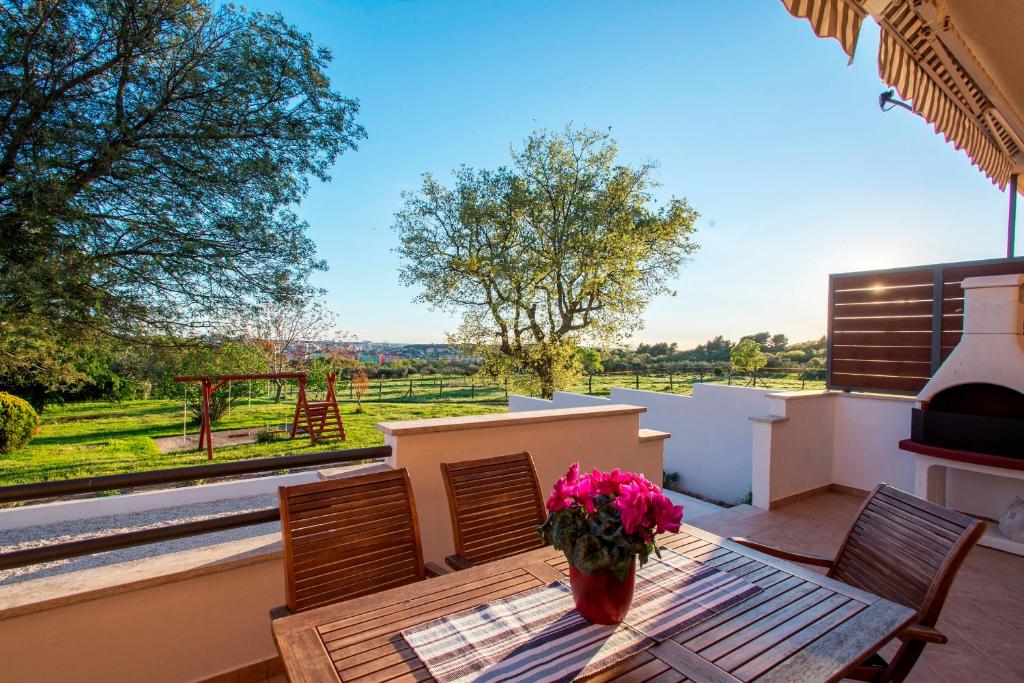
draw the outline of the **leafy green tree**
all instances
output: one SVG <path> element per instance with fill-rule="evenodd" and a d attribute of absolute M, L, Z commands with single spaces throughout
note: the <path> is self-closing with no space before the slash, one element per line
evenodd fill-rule
<path fill-rule="evenodd" d="M 578 374 L 576 348 L 585 343 L 614 344 L 641 326 L 641 314 L 652 297 L 671 291 L 666 284 L 697 245 L 691 239 L 698 214 L 682 199 L 672 199 L 660 207 L 653 205 L 653 164 L 630 167 L 616 161 L 617 147 L 607 133 L 567 128 L 563 132 L 535 131 L 512 156 L 512 165 L 491 171 L 457 170 L 453 188 L 445 187 L 428 174 L 419 193 L 407 194 L 404 209 L 396 215 L 395 228 L 400 238 L 401 278 L 405 284 L 422 288 L 417 300 L 462 314 L 462 324 L 452 338 L 470 356 L 481 357 L 483 370 L 498 376 L 527 372 L 540 395 L 547 397 Z"/>
<path fill-rule="evenodd" d="M 595 374 L 603 372 L 604 369 L 600 352 L 593 348 L 580 347 L 576 352 L 578 361 L 584 372 L 588 374 Z"/>
<path fill-rule="evenodd" d="M 354 121 L 358 103 L 333 90 L 326 73 L 332 55 L 282 18 L 208 0 L 48 0 L 3 3 L 0 21 L 0 319 L 43 317 L 59 328 L 94 329 L 125 336 L 206 325 L 228 311 L 249 308 L 255 301 L 287 299 L 303 289 L 307 273 L 324 267 L 292 207 L 306 194 L 310 177 L 326 181 L 331 164 L 365 134 Z"/>
<path fill-rule="evenodd" d="M 175 374 L 185 375 L 259 374 L 267 372 L 267 365 L 263 353 L 253 345 L 232 341 L 226 341 L 218 343 L 208 343 L 194 346 L 182 358 Z M 226 386 L 212 393 L 210 407 L 211 421 L 216 422 L 241 400 L 244 395 L 242 391 L 233 391 Z M 197 383 L 185 383 L 184 388 L 189 406 L 189 410 L 198 421 L 201 415 L 201 392 Z M 172 378 L 168 376 L 168 381 L 173 382 Z"/>
<path fill-rule="evenodd" d="M 768 350 L 773 353 L 779 353 L 786 350 L 789 345 L 789 341 L 786 335 L 781 333 L 779 334 L 772 335 L 768 343 Z"/>
<path fill-rule="evenodd" d="M 771 336 L 770 332 L 761 332 L 741 337 L 740 342 L 747 339 L 752 340 L 758 344 L 762 351 L 769 351 Z"/>
<path fill-rule="evenodd" d="M 740 371 L 749 372 L 753 373 L 767 364 L 767 359 L 760 346 L 756 340 L 752 338 L 746 338 L 739 342 L 732 350 L 730 354 L 730 361 L 733 368 Z"/>

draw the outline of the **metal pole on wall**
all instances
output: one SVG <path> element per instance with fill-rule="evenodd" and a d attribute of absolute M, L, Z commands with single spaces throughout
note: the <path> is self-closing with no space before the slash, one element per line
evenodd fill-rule
<path fill-rule="evenodd" d="M 1008 216 L 1007 239 L 1007 257 L 1010 258 L 1014 257 L 1015 245 L 1014 247 L 1015 237 L 1016 209 L 1017 204 L 1018 184 L 1018 174 L 1015 173 L 1010 175 L 1009 190 L 1009 205 Z"/>

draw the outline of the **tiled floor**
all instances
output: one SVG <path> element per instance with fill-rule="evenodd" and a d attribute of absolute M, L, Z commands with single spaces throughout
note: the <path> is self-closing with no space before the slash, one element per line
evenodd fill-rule
<path fill-rule="evenodd" d="M 949 637 L 948 645 L 928 645 L 908 680 L 917 683 L 949 682 L 998 683 L 1024 681 L 1024 558 L 977 546 L 965 562 L 951 590 L 937 628 Z M 829 493 L 769 513 L 746 505 L 690 520 L 693 525 L 723 536 L 741 536 L 790 550 L 826 556 L 834 555 L 861 502 L 859 497 Z"/>

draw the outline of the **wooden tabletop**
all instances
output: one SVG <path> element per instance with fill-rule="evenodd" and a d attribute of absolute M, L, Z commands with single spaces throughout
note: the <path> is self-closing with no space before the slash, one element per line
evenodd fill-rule
<path fill-rule="evenodd" d="M 590 681 L 767 681 L 808 682 L 835 681 L 896 634 L 913 617 L 913 610 L 824 577 L 806 568 L 772 558 L 685 524 L 678 534 L 659 537 L 662 545 L 759 585 L 763 592 L 593 677 Z M 403 629 L 561 579 L 569 570 L 563 554 L 547 548 L 455 573 L 276 620 L 272 625 L 275 638 L 291 683 L 344 680 L 363 683 L 434 680 L 400 634 Z"/>

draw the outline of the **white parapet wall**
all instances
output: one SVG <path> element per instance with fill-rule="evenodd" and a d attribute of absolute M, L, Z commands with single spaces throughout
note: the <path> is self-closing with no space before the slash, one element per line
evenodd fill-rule
<path fill-rule="evenodd" d="M 769 397 L 769 408 L 765 414 L 753 417 L 753 505 L 767 509 L 779 507 L 812 493 L 838 487 L 842 490 L 870 491 L 882 482 L 913 493 L 915 489 L 915 456 L 898 448 L 899 441 L 909 438 L 913 398 L 887 395 L 820 391 L 816 392 L 780 392 Z M 1024 482 L 982 473 L 949 470 L 946 482 L 946 503 L 949 507 L 984 517 L 997 518 L 1016 496 L 1024 496 Z"/>
<path fill-rule="evenodd" d="M 703 496 L 727 502 L 736 502 L 745 498 L 752 489 L 752 454 L 753 432 L 748 418 L 768 413 L 768 400 L 773 390 L 713 384 L 695 384 L 692 396 L 614 387 L 609 398 L 566 392 L 556 392 L 551 401 L 528 397 L 510 396 L 509 412 L 547 408 L 562 408 L 625 403 L 644 407 L 648 410 L 640 418 L 641 427 L 667 432 L 672 435 L 664 444 L 665 471 L 680 473 L 682 487 Z"/>

